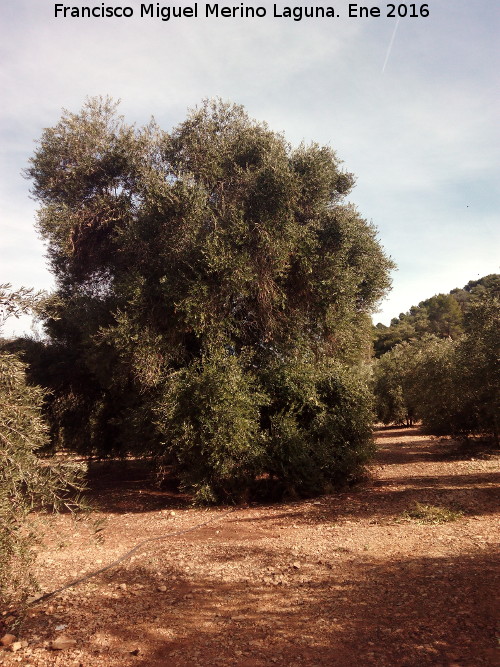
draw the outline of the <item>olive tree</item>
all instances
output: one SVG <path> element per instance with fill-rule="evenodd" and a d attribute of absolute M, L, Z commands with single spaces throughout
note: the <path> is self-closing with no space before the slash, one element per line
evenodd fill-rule
<path fill-rule="evenodd" d="M 64 506 L 76 509 L 81 488 L 78 469 L 67 465 L 56 465 L 39 457 L 38 452 L 47 443 L 47 427 L 41 415 L 43 392 L 40 387 L 31 385 L 26 380 L 25 364 L 15 355 L 0 349 L 0 600 L 22 602 L 35 585 L 31 572 L 31 565 L 34 555 L 32 549 L 35 537 L 29 517 L 31 511 L 38 507 L 60 508 Z M 41 296 L 24 287 L 14 292 L 8 284 L 0 285 L 0 335 L 6 318 L 26 312 L 38 304 Z"/>
<path fill-rule="evenodd" d="M 291 492 L 314 492 L 356 475 L 369 449 L 370 410 L 366 376 L 359 369 L 370 347 L 370 313 L 388 288 L 391 262 L 383 253 L 373 228 L 345 198 L 355 182 L 331 149 L 314 144 L 291 147 L 284 136 L 249 118 L 243 107 L 218 100 L 204 102 L 170 133 L 162 130 L 153 122 L 142 129 L 127 125 L 110 99 L 93 99 L 77 114 L 65 112 L 58 124 L 44 132 L 27 172 L 41 206 L 38 222 L 58 285 L 45 326 L 59 352 L 61 382 L 55 379 L 53 413 L 58 437 L 102 453 L 133 451 L 152 454 L 166 466 L 173 466 L 183 485 L 204 500 L 231 499 L 248 492 L 255 480 L 267 477 Z"/>

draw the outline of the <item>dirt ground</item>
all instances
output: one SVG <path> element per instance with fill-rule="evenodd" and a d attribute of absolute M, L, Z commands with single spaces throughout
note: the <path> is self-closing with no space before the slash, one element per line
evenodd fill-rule
<path fill-rule="evenodd" d="M 496 654 L 495 617 L 498 610 L 498 565 L 495 541 L 498 535 L 498 457 L 456 450 L 456 443 L 419 435 L 416 429 L 377 429 L 378 454 L 369 482 L 348 492 L 295 503 L 204 510 L 191 508 L 184 498 L 167 491 L 159 492 L 134 467 L 125 465 L 116 481 L 105 468 L 94 474 L 94 502 L 100 510 L 88 522 L 76 522 L 68 516 L 39 517 L 47 535 L 40 551 L 38 575 L 44 593 L 111 563 L 145 539 L 165 536 L 163 540 L 149 541 L 116 566 L 34 606 L 22 626 L 13 631 L 22 645 L 17 651 L 0 650 L 0 664 L 39 667 L 50 665 L 84 667 L 192 667 L 337 666 L 423 666 L 474 667 L 499 664 Z M 421 508 L 421 516 L 411 515 L 416 503 L 452 511 L 443 523 L 429 523 L 431 509 Z M 55 651 L 50 643 L 62 636 L 76 643 Z M 3 611 L 4 633 L 12 622 L 10 610 Z"/>

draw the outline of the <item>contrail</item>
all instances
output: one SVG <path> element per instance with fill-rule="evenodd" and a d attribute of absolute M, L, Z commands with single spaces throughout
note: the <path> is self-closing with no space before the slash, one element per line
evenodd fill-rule
<path fill-rule="evenodd" d="M 384 63 L 382 69 L 382 75 L 385 71 L 385 69 L 392 50 L 393 45 L 398 26 L 400 21 L 400 17 L 398 17 L 392 35 L 387 51 Z"/>

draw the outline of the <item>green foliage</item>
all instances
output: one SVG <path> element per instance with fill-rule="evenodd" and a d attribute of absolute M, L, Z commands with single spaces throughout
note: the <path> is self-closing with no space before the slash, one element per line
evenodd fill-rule
<path fill-rule="evenodd" d="M 366 403 L 365 384 L 347 380 L 369 353 L 369 314 L 388 288 L 391 263 L 382 252 L 373 229 L 345 199 L 354 182 L 331 149 L 314 144 L 293 149 L 282 136 L 248 117 L 242 106 L 207 100 L 170 134 L 152 124 L 140 129 L 127 126 L 110 100 L 90 100 L 79 114 L 65 112 L 57 125 L 44 133 L 27 172 L 40 204 L 39 229 L 46 242 L 58 289 L 46 306 L 51 362 L 43 365 L 53 397 L 49 412 L 53 437 L 60 443 L 104 455 L 129 451 L 150 453 L 174 464 L 183 485 L 208 500 L 243 496 L 259 476 L 282 479 L 284 486 L 309 489 L 349 477 L 370 437 L 349 412 Z M 302 484 L 301 475 L 320 481 Z M 369 410 L 362 408 L 360 419 L 368 420 Z"/>
<path fill-rule="evenodd" d="M 319 363 L 306 358 L 290 358 L 286 363 L 268 367 L 263 380 L 272 400 L 269 412 L 270 427 L 269 431 L 268 470 L 288 495 L 308 495 L 327 492 L 334 486 L 344 485 L 358 478 L 372 452 L 371 441 L 372 397 L 368 387 L 367 376 L 360 370 L 346 367 L 337 363 Z"/>
<path fill-rule="evenodd" d="M 430 350 L 418 370 L 416 388 L 419 406 L 418 410 L 425 428 L 435 433 L 449 434 L 462 436 L 477 435 L 492 437 L 498 445 L 498 416 L 500 412 L 500 300 L 487 294 L 472 304 L 464 322 L 465 333 L 455 342 L 446 341 Z"/>
<path fill-rule="evenodd" d="M 195 500 L 203 503 L 242 499 L 247 491 L 248 481 L 263 471 L 264 440 L 259 428 L 259 409 L 268 402 L 267 396 L 260 391 L 252 374 L 242 368 L 241 360 L 223 348 L 211 350 L 199 360 L 172 375 L 157 411 L 160 421 L 158 425 L 162 438 L 161 445 L 166 462 L 174 462 L 183 486 L 195 494 Z"/>
<path fill-rule="evenodd" d="M 15 291 L 12 291 L 12 286 L 8 283 L 0 284 L 0 332 L 6 319 L 12 316 L 16 318 L 23 314 L 30 312 L 41 312 L 41 305 L 45 296 L 44 292 L 34 292 L 34 289 L 22 287 Z"/>
<path fill-rule="evenodd" d="M 64 506 L 73 509 L 77 500 L 74 496 L 78 486 L 78 471 L 70 467 L 50 464 L 37 456 L 37 450 L 43 447 L 47 439 L 47 428 L 41 417 L 42 391 L 39 387 L 28 385 L 26 381 L 25 366 L 15 355 L 0 351 L 0 599 L 22 601 L 33 588 L 35 584 L 30 572 L 30 566 L 33 558 L 32 547 L 35 537 L 27 520 L 29 513 L 34 507 L 47 506 L 53 508 Z M 10 291 L 10 286 L 0 286 L 0 298 L 5 316 L 28 310 L 36 297 L 31 290 Z"/>
<path fill-rule="evenodd" d="M 459 510 L 442 507 L 416 502 L 413 508 L 404 512 L 401 518 L 406 521 L 414 521 L 420 524 L 426 524 L 437 525 L 458 520 L 463 517 L 463 512 Z"/>
<path fill-rule="evenodd" d="M 498 447 L 500 431 L 499 417 L 500 413 L 500 298 L 487 295 L 471 306 L 465 322 L 465 335 L 459 342 L 456 353 L 457 383 L 460 388 L 459 396 L 462 412 L 466 411 L 469 419 L 469 427 L 468 432 L 492 435 Z"/>
<path fill-rule="evenodd" d="M 484 291 L 470 303 L 463 324 L 464 332 L 458 339 L 430 337 L 400 343 L 375 362 L 374 369 L 374 381 L 378 417 L 385 423 L 408 423 L 414 419 L 420 419 L 427 430 L 434 433 L 464 436 L 473 435 L 485 435 L 493 438 L 498 445 L 500 404 L 500 300 Z"/>
<path fill-rule="evenodd" d="M 386 424 L 392 423 L 412 425 L 419 416 L 420 391 L 417 387 L 419 376 L 419 369 L 435 348 L 441 346 L 441 341 L 429 336 L 419 341 L 403 342 L 397 345 L 374 363 L 374 389 L 376 400 L 376 411 L 379 420 Z"/>
<path fill-rule="evenodd" d="M 457 433 L 466 418 L 464 411 L 460 408 L 458 396 L 460 385 L 457 377 L 456 354 L 457 342 L 450 339 L 434 339 L 427 341 L 413 370 L 412 383 L 413 400 L 415 404 L 415 411 L 425 429 L 435 434 L 442 434 Z"/>
<path fill-rule="evenodd" d="M 34 539 L 26 528 L 25 519 L 31 505 L 31 499 L 37 492 L 45 491 L 44 479 L 40 479 L 40 465 L 33 451 L 43 443 L 44 434 L 44 425 L 36 411 L 41 401 L 40 391 L 25 385 L 23 366 L 16 358 L 3 352 L 0 356 L 0 453 L 0 599 L 11 599 L 18 591 L 21 598 L 25 597 L 33 585 L 29 569 L 31 558 L 30 547 Z"/>
<path fill-rule="evenodd" d="M 420 302 L 418 306 L 414 306 L 406 313 L 401 313 L 399 317 L 392 320 L 389 327 L 379 323 L 373 330 L 375 356 L 380 357 L 401 342 L 419 339 L 430 334 L 442 338 L 451 338 L 455 340 L 464 333 L 464 318 L 476 302 L 489 295 L 493 297 L 500 297 L 500 275 L 492 274 L 475 281 L 471 281 L 462 289 L 454 289 L 448 294 L 439 294 Z"/>

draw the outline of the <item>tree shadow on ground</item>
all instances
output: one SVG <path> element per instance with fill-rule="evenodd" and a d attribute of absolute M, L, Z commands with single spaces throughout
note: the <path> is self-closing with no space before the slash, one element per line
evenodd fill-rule
<path fill-rule="evenodd" d="M 461 504 L 469 513 L 488 514 L 498 510 L 493 487 L 494 473 L 464 473 L 460 467 L 455 474 L 413 476 L 401 466 L 393 468 L 389 476 L 334 495 L 303 501 L 241 508 L 214 525 L 202 525 L 188 536 L 168 536 L 122 564 L 49 602 L 50 612 L 27 619 L 26 632 L 52 639 L 56 626 L 67 625 L 66 633 L 77 638 L 79 653 L 69 652 L 52 664 L 82 663 L 87 667 L 106 665 L 149 667 L 224 667 L 262 667 L 274 664 L 290 667 L 371 665 L 379 667 L 434 665 L 472 667 L 494 664 L 494 595 L 497 573 L 496 554 L 483 542 L 455 556 L 377 558 L 332 538 L 331 551 L 315 556 L 312 550 L 296 564 L 294 528 L 305 525 L 344 530 L 356 529 L 355 525 L 402 521 L 401 513 L 417 501 L 446 506 Z M 422 537 L 436 527 L 418 526 Z M 108 493 L 108 482 L 101 479 L 100 493 Z M 281 527 L 286 527 L 286 541 L 281 544 Z M 416 472 L 427 470 L 423 463 Z"/>
<path fill-rule="evenodd" d="M 498 451 L 488 444 L 479 442 L 475 443 L 462 443 L 455 441 L 442 441 L 431 439 L 420 441 L 410 441 L 397 444 L 381 444 L 377 450 L 376 462 L 381 465 L 410 465 L 414 463 L 441 462 L 469 461 L 478 459 L 487 460 L 498 455 Z"/>
<path fill-rule="evenodd" d="M 376 463 L 380 465 L 410 465 L 416 463 L 425 463 L 433 461 L 446 461 L 449 457 L 449 446 L 445 445 L 437 445 L 430 441 L 426 440 L 422 442 L 415 442 L 403 443 L 396 445 L 383 445 L 378 449 L 376 457 Z"/>
<path fill-rule="evenodd" d="M 404 505 L 416 501 L 425 502 L 419 496 L 421 492 L 443 493 L 451 503 L 454 488 L 458 503 L 464 503 L 464 511 L 475 511 L 479 501 L 484 502 L 484 514 L 495 511 L 492 484 L 500 481 L 500 474 L 485 472 L 461 474 L 407 476 L 401 468 L 401 474 L 395 474 L 389 478 L 372 479 L 370 483 L 360 484 L 347 491 L 342 491 L 322 498 L 320 507 L 311 505 L 312 510 L 301 518 L 305 501 L 285 503 L 278 502 L 271 505 L 264 502 L 254 505 L 261 508 L 282 506 L 287 514 L 298 505 L 297 519 L 310 522 L 315 514 L 320 522 L 324 514 L 329 512 L 328 521 L 347 517 L 374 516 L 389 516 L 405 510 Z M 89 501 L 96 510 L 106 513 L 135 513 L 150 512 L 165 509 L 181 509 L 190 507 L 191 497 L 187 494 L 179 493 L 174 479 L 168 477 L 160 489 L 156 483 L 156 477 L 149 461 L 127 460 L 123 461 L 105 461 L 92 463 L 88 473 Z M 435 438 L 418 438 L 418 429 L 398 428 L 386 432 L 392 437 L 404 436 L 408 441 L 384 444 L 378 450 L 376 460 L 377 466 L 393 466 L 396 473 L 400 466 L 448 461 L 451 465 L 459 460 L 456 445 L 452 440 L 441 443 Z M 366 507 L 353 507 L 352 497 L 363 503 L 366 495 Z M 465 453 L 464 460 L 471 458 Z"/>
<path fill-rule="evenodd" d="M 168 476 L 160 488 L 157 482 L 156 472 L 150 460 L 128 459 L 126 460 L 116 460 L 94 461 L 89 464 L 86 480 L 88 489 L 87 496 L 92 506 L 98 511 L 114 513 L 149 512 L 164 509 L 173 509 L 187 507 L 191 501 L 191 497 L 187 494 L 179 492 L 175 480 Z"/>
<path fill-rule="evenodd" d="M 229 519 L 229 523 L 249 523 L 257 526 L 266 524 L 274 528 L 292 520 L 298 524 L 319 524 L 329 525 L 356 520 L 392 522 L 399 520 L 402 513 L 412 508 L 416 502 L 440 506 L 461 511 L 466 515 L 485 516 L 498 513 L 498 484 L 500 480 L 500 474 L 493 473 L 414 477 L 398 477 L 375 480 L 368 486 L 360 486 L 351 490 L 311 501 L 303 501 L 297 504 L 271 506 L 269 513 L 260 512 L 259 516 L 241 517 L 237 515 Z"/>
<path fill-rule="evenodd" d="M 495 646 L 495 579 L 499 573 L 494 552 L 471 553 L 449 558 L 411 558 L 383 561 L 364 558 L 349 562 L 304 563 L 299 571 L 286 564 L 276 576 L 268 571 L 275 552 L 240 548 L 241 568 L 234 570 L 234 562 L 224 558 L 215 545 L 209 559 L 224 566 L 209 576 L 176 563 L 165 549 L 163 565 L 155 572 L 131 562 L 105 575 L 93 583 L 67 594 L 58 604 L 56 614 L 39 614 L 28 621 L 24 631 L 50 639 L 56 624 L 67 625 L 67 634 L 77 639 L 80 653 L 65 652 L 66 665 L 76 659 L 87 666 L 103 664 L 143 667 L 208 667 L 226 665 L 261 667 L 270 665 L 354 667 L 360 665 L 388 666 L 451 665 L 466 667 L 492 665 Z M 76 634 L 83 623 L 84 631 Z"/>

